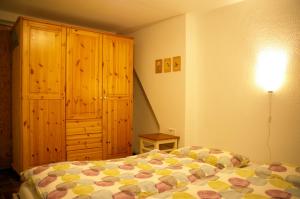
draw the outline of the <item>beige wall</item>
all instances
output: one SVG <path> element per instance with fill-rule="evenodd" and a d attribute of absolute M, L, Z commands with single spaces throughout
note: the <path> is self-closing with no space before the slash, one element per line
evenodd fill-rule
<path fill-rule="evenodd" d="M 0 20 L 8 21 L 11 22 L 15 22 L 17 19 L 19 15 L 15 13 L 5 11 L 1 10 L 0 11 Z"/>
<path fill-rule="evenodd" d="M 135 74 L 133 77 L 133 131 L 133 152 L 137 154 L 138 152 L 139 154 L 139 135 L 144 134 L 156 132 L 159 132 L 159 124 L 156 122 L 154 113 L 152 112 L 151 107 L 148 102 L 139 82 Z"/>
<path fill-rule="evenodd" d="M 201 13 L 187 13 L 186 16 L 186 36 L 185 40 L 186 44 L 186 80 L 185 84 L 186 92 L 186 98 L 185 105 L 186 103 L 185 118 L 185 146 L 195 142 L 199 141 L 198 133 L 200 129 L 200 121 L 203 116 L 203 113 L 200 106 L 200 101 L 202 101 L 203 95 L 200 94 L 203 90 L 202 77 L 203 73 L 201 65 L 203 53 L 201 48 L 203 35 L 201 24 L 199 20 L 203 17 Z"/>
<path fill-rule="evenodd" d="M 180 16 L 158 23 L 142 29 L 132 34 L 135 42 L 134 51 L 135 55 L 134 64 L 135 69 L 140 79 L 151 104 L 160 124 L 161 132 L 166 132 L 168 128 L 172 128 L 176 129 L 176 134 L 181 136 L 181 143 L 184 143 L 185 121 L 185 60 L 185 16 Z M 154 64 L 156 59 L 172 57 L 175 56 L 182 56 L 182 72 L 173 72 L 169 73 L 155 74 L 154 69 Z"/>
<path fill-rule="evenodd" d="M 186 132 L 186 137 L 192 137 L 187 144 L 193 144 L 217 147 L 239 152 L 248 155 L 252 160 L 260 162 L 269 162 L 269 157 L 267 148 L 268 116 L 268 94 L 255 84 L 255 64 L 258 53 L 261 48 L 272 46 L 284 48 L 289 54 L 289 61 L 286 79 L 281 89 L 274 93 L 273 100 L 273 116 L 270 139 L 271 155 L 271 161 L 281 161 L 295 163 L 300 163 L 300 53 L 300 5 L 298 0 L 248 0 L 248 1 L 216 10 L 203 17 L 193 13 L 189 14 L 193 22 L 186 22 L 199 26 L 197 30 L 187 29 L 194 36 L 192 47 L 199 51 L 190 56 L 200 64 L 187 64 L 187 68 L 200 67 L 197 71 L 199 81 L 193 86 L 187 86 L 186 91 L 198 89 L 199 102 L 192 102 L 191 107 L 196 106 L 199 112 L 192 121 L 198 121 L 198 125 L 194 125 L 192 130 Z M 189 58 L 187 55 L 187 63 Z"/>

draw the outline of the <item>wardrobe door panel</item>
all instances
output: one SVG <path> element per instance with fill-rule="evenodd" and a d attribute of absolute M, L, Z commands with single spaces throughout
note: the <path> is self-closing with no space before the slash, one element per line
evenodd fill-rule
<path fill-rule="evenodd" d="M 66 115 L 67 119 L 87 119 L 100 118 L 102 113 L 102 105 L 101 101 L 102 87 L 102 71 L 100 67 L 102 43 L 102 39 L 101 34 L 77 29 L 69 29 L 67 40 L 67 84 Z"/>
<path fill-rule="evenodd" d="M 29 144 L 28 142 L 29 150 L 29 157 L 24 157 L 30 160 L 30 166 L 34 166 L 51 162 L 56 162 L 61 161 L 65 159 L 65 135 L 64 104 L 61 100 L 30 100 L 29 107 L 30 112 L 29 135 Z"/>
<path fill-rule="evenodd" d="M 103 35 L 103 90 L 104 102 L 103 100 L 104 110 L 103 125 L 105 145 L 104 149 L 105 159 L 125 156 L 131 154 L 132 132 L 132 80 L 133 66 L 132 62 L 133 54 L 133 42 L 131 39 L 109 35 Z"/>
<path fill-rule="evenodd" d="M 106 102 L 107 110 L 105 118 L 107 119 L 107 154 L 110 158 L 117 157 L 121 155 L 125 155 L 130 154 L 131 136 L 131 128 L 130 119 L 131 115 L 130 110 L 130 101 L 127 99 L 107 99 Z"/>
<path fill-rule="evenodd" d="M 25 92 L 28 92 L 28 97 L 31 98 L 57 99 L 64 98 L 65 63 L 65 49 L 66 29 L 61 27 L 62 26 L 51 25 L 35 22 L 25 21 L 24 31 L 25 35 L 24 40 L 25 45 L 24 46 L 26 50 L 24 54 L 24 66 L 26 79 L 24 80 L 28 82 L 28 88 L 25 87 Z"/>
<path fill-rule="evenodd" d="M 133 70 L 132 65 L 133 47 L 133 43 L 131 39 L 124 38 L 108 35 L 104 36 L 103 44 L 104 74 L 105 79 L 104 84 L 105 91 L 104 89 L 104 95 L 108 97 L 131 97 L 132 75 Z"/>
<path fill-rule="evenodd" d="M 22 50 L 22 102 L 22 122 L 23 126 L 21 135 L 22 139 L 21 143 L 22 149 L 22 169 L 26 169 L 30 167 L 46 163 L 65 160 L 65 97 L 64 93 L 65 87 L 65 62 L 66 40 L 66 28 L 59 25 L 52 25 L 29 20 L 23 20 Z"/>

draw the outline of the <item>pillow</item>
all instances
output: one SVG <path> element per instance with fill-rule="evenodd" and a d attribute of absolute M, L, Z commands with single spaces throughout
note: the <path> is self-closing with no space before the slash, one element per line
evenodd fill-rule
<path fill-rule="evenodd" d="M 229 152 L 218 149 L 201 147 L 199 146 L 191 146 L 189 147 L 185 147 L 177 149 L 172 151 L 171 154 L 175 155 L 178 157 L 189 157 L 212 165 L 217 167 L 221 169 L 227 167 L 225 168 L 232 167 L 243 167 L 247 166 L 249 162 L 248 158 L 239 154 Z"/>

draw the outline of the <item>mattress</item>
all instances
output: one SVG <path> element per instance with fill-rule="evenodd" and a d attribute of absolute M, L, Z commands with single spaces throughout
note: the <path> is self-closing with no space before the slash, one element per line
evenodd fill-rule
<path fill-rule="evenodd" d="M 249 160 L 237 154 L 215 150 L 191 147 L 175 151 L 169 154 L 158 151 L 154 151 L 136 156 L 132 156 L 120 159 L 101 161 L 82 161 L 60 162 L 36 167 L 22 173 L 27 181 L 20 190 L 19 194 L 21 199 L 30 198 L 45 198 L 50 199 L 69 198 L 84 199 L 82 198 L 101 199 L 162 198 L 170 199 L 195 198 L 211 199 L 226 198 L 240 198 L 253 199 L 276 198 L 300 198 L 300 167 L 282 164 L 260 165 L 249 162 Z M 36 192 L 32 191 L 36 188 Z"/>

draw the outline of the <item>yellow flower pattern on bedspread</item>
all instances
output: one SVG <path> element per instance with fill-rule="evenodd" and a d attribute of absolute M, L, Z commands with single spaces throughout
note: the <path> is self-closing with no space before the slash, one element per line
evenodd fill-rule
<path fill-rule="evenodd" d="M 78 161 L 57 163 L 39 166 L 26 171 L 23 174 L 26 179 L 31 181 L 42 198 L 53 199 L 67 198 L 86 199 L 123 199 L 146 198 L 190 199 L 194 198 L 211 199 L 226 198 L 230 199 L 241 198 L 251 199 L 268 198 L 300 198 L 300 167 L 290 166 L 280 164 L 264 165 L 257 165 L 251 164 L 246 167 L 242 168 L 233 167 L 220 169 L 214 165 L 192 158 L 188 155 L 168 154 L 157 151 L 153 151 L 148 153 L 135 156 L 131 156 L 126 158 L 103 161 Z"/>

